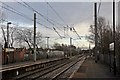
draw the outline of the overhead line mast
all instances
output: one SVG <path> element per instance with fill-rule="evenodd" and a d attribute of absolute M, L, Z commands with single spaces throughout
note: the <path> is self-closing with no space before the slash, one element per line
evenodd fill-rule
<path fill-rule="evenodd" d="M 94 52 L 95 56 L 95 62 L 99 61 L 98 60 L 98 47 L 97 49 L 98 43 L 97 30 L 97 3 L 94 3 L 94 19 L 95 23 L 94 21 L 95 27 L 95 54 Z"/>

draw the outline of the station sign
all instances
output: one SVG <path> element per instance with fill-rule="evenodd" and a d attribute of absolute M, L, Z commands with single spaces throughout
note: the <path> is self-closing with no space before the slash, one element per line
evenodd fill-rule
<path fill-rule="evenodd" d="M 112 44 L 109 44 L 109 47 L 112 52 L 114 49 L 114 43 L 110 43 Z"/>
<path fill-rule="evenodd" d="M 14 48 L 6 48 L 5 51 L 8 52 L 13 52 L 14 50 Z"/>

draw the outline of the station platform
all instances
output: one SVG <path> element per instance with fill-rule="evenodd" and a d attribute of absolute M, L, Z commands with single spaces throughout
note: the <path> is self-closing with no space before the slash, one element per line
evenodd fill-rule
<path fill-rule="evenodd" d="M 38 64 L 44 63 L 56 60 L 59 60 L 64 58 L 66 57 L 61 57 L 59 58 L 50 58 L 46 59 L 48 58 L 44 59 L 36 60 L 37 61 L 32 60 L 20 62 L 11 63 L 3 65 L 0 66 L 0 72 L 1 72 L 14 69 L 18 68 L 25 67 Z M 76 56 L 70 56 L 67 58 L 71 59 L 75 57 Z"/>
<path fill-rule="evenodd" d="M 81 78 L 86 80 L 87 79 L 96 79 L 94 80 L 98 79 L 102 80 L 100 79 L 105 80 L 103 79 L 108 80 L 120 80 L 120 76 L 116 75 L 118 76 L 114 76 L 113 72 L 110 72 L 109 67 L 108 66 L 101 63 L 100 62 L 96 63 L 95 64 L 95 59 L 94 61 L 93 57 L 87 57 L 86 59 L 78 69 L 77 71 L 76 69 L 76 73 L 75 71 L 72 77 L 73 80 L 76 79 Z"/>
<path fill-rule="evenodd" d="M 14 68 L 12 69 L 23 67 L 32 65 L 37 64 L 43 63 L 56 60 L 63 59 L 61 58 L 48 58 L 50 59 L 45 59 L 37 60 L 34 62 L 33 60 L 21 62 L 13 63 L 11 63 L 4 65 L 3 64 L 1 68 L 0 66 L 0 72 L 8 70 Z"/>

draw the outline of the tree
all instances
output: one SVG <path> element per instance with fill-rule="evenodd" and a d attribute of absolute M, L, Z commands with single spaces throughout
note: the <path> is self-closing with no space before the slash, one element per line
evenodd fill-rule
<path fill-rule="evenodd" d="M 12 27 L 10 27 L 9 30 L 10 31 L 9 34 L 9 47 L 13 47 L 13 43 L 15 42 L 14 36 L 16 36 L 14 34 L 16 30 L 16 28 Z M 4 48 L 5 47 L 7 46 L 7 35 L 6 26 L 2 25 L 1 27 L 3 39 Z"/>
<path fill-rule="evenodd" d="M 4 31 L 3 27 L 1 27 L 2 33 L 4 35 L 2 35 L 4 39 L 4 43 L 0 43 L 5 45 L 4 46 L 5 48 L 7 45 L 7 40 L 5 35 L 5 31 Z"/>
<path fill-rule="evenodd" d="M 70 55 L 71 52 L 72 55 L 75 55 L 78 54 L 76 46 L 73 45 L 59 44 L 59 43 L 54 43 L 54 47 L 56 50 L 59 50 L 59 51 L 64 51 L 65 55 Z M 71 50 L 70 50 L 71 47 Z M 70 52 L 70 51 L 72 51 Z"/>
<path fill-rule="evenodd" d="M 97 33 L 98 41 L 97 39 L 98 42 L 97 47 L 97 51 L 99 51 L 98 57 L 100 58 L 100 55 L 103 55 L 104 61 L 104 62 L 107 61 L 106 59 L 108 55 L 109 51 L 109 45 L 112 41 L 113 42 L 112 34 L 113 36 L 112 31 L 112 29 L 110 27 L 109 20 L 107 23 L 104 17 L 98 17 L 97 26 Z M 93 24 L 91 27 L 90 25 L 90 30 L 89 30 L 91 33 L 89 37 L 89 41 L 93 43 L 95 42 L 95 32 Z"/>
<path fill-rule="evenodd" d="M 17 29 L 16 36 L 15 35 L 15 40 L 19 43 L 23 43 L 23 42 L 27 43 L 28 47 L 32 50 L 32 49 L 34 45 L 34 31 L 31 29 L 25 28 L 27 29 L 23 28 L 21 29 Z M 42 42 L 42 36 L 39 31 L 38 33 L 37 31 L 36 36 L 36 45 L 37 49 Z"/>
<path fill-rule="evenodd" d="M 62 50 L 62 48 L 60 44 L 58 43 L 54 43 L 53 47 L 57 50 Z"/>
<path fill-rule="evenodd" d="M 89 31 L 91 34 L 90 33 L 88 37 L 87 37 L 89 42 L 93 44 L 95 44 L 95 33 L 94 26 L 92 25 L 90 25 Z"/>
<path fill-rule="evenodd" d="M 15 36 L 17 28 L 11 27 L 10 28 L 9 36 L 10 34 L 9 38 L 10 37 L 9 41 L 10 39 L 9 43 L 10 42 L 9 46 L 10 44 L 10 47 L 14 47 L 14 45 L 13 45 L 15 41 Z"/>
<path fill-rule="evenodd" d="M 98 42 L 100 42 L 102 38 L 103 31 L 106 27 L 106 22 L 104 17 L 98 17 L 97 26 L 97 32 Z M 90 25 L 89 32 L 91 33 L 88 38 L 90 43 L 95 43 L 95 29 L 94 25 Z"/>

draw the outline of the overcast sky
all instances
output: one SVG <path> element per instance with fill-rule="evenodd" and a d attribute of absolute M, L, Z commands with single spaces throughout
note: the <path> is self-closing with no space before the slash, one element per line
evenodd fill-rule
<path fill-rule="evenodd" d="M 85 36 L 90 34 L 89 31 L 89 26 L 94 23 L 94 16 L 93 12 L 94 8 L 93 7 L 94 3 L 92 2 L 49 2 L 49 3 L 59 15 L 63 20 L 60 19 L 50 7 L 47 3 L 46 0 L 43 1 L 45 2 L 25 2 L 28 4 L 33 8 L 45 16 L 63 25 L 61 26 L 53 22 L 54 24 L 54 25 L 49 23 L 49 22 L 42 17 L 37 14 L 37 20 L 38 22 L 47 26 L 52 29 L 53 29 L 53 26 L 56 27 L 60 28 L 60 30 L 56 28 L 56 29 L 62 36 L 66 36 L 64 34 L 64 28 L 62 27 L 65 26 L 66 28 L 66 24 L 70 26 L 68 27 L 74 27 L 76 31 L 77 31 L 80 36 Z M 5 9 L 2 9 L 2 10 L 5 14 L 4 16 L 7 20 L 17 24 L 20 26 L 33 28 L 33 21 L 31 21 L 16 14 Z M 50 38 L 50 43 L 51 45 L 55 42 L 67 44 L 69 44 L 69 39 L 68 37 L 64 39 L 60 39 L 60 38 L 55 31 L 53 31 L 38 24 L 37 25 L 37 31 L 40 31 L 43 36 L 44 37 L 48 36 L 52 38 Z M 33 11 L 23 6 L 16 2 L 21 0 L 10 0 L 15 2 L 3 2 L 6 4 L 12 7 L 19 12 L 24 14 L 30 18 L 33 18 Z M 104 17 L 112 23 L 112 3 L 110 2 L 102 2 L 101 5 L 100 9 L 99 16 L 103 16 Z M 88 41 L 84 38 L 80 39 L 82 40 L 76 39 L 78 40 L 73 40 L 73 44 L 76 46 L 80 46 L 80 47 L 84 45 L 84 46 L 88 46 L 89 45 Z M 69 31 L 68 31 L 68 35 L 75 39 L 79 37 L 73 32 Z M 3 4 L 2 5 L 6 7 L 8 7 Z M 98 1 L 98 5 L 99 7 L 99 3 Z"/>

